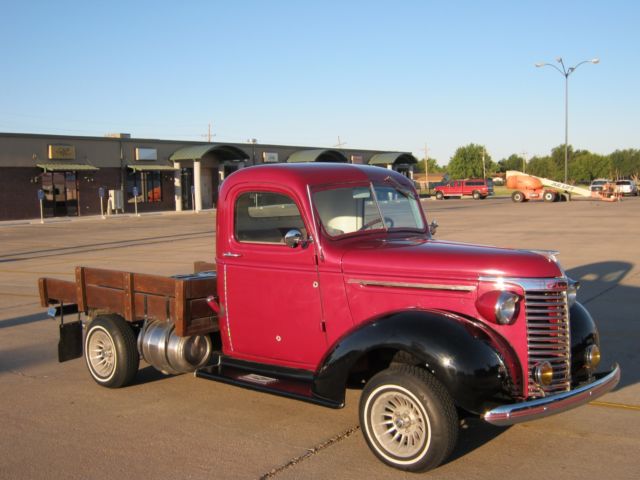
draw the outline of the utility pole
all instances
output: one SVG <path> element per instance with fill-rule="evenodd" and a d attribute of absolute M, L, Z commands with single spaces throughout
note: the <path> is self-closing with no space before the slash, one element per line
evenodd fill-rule
<path fill-rule="evenodd" d="M 523 163 L 522 172 L 525 173 L 526 173 L 527 154 L 527 152 L 521 152 L 522 157 L 523 159 Z"/>
<path fill-rule="evenodd" d="M 213 133 L 212 132 L 212 123 L 208 123 L 208 130 L 207 134 L 200 135 L 200 137 L 202 137 L 207 138 L 207 142 L 210 143 L 212 143 L 213 137 L 217 136 Z"/>
<path fill-rule="evenodd" d="M 340 136 L 338 136 L 338 142 L 334 147 L 340 148 L 344 145 L 346 145 L 346 142 L 342 142 L 340 138 Z"/>
<path fill-rule="evenodd" d="M 483 145 L 482 156 L 483 175 L 483 179 L 487 180 L 486 179 L 486 173 L 485 162 L 485 158 L 486 150 L 484 146 Z"/>
<path fill-rule="evenodd" d="M 425 142 L 423 151 L 424 151 L 425 158 L 424 156 L 425 168 L 425 175 L 426 183 L 427 195 L 430 191 L 429 186 L 428 163 L 428 147 L 426 142 Z"/>

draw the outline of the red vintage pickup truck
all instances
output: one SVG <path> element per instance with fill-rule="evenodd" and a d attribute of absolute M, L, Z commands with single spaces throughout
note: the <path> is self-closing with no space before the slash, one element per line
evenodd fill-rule
<path fill-rule="evenodd" d="M 60 316 L 60 361 L 83 356 L 93 380 L 106 387 L 121 387 L 135 381 L 140 358 L 167 374 L 195 371 L 195 376 L 337 408 L 344 406 L 346 388 L 362 388 L 359 413 L 362 433 L 373 453 L 384 462 L 402 470 L 421 471 L 437 467 L 454 450 L 461 416 L 476 415 L 495 426 L 532 420 L 584 404 L 613 389 L 621 376 L 617 364 L 604 373 L 595 371 L 600 359 L 598 332 L 589 312 L 576 300 L 577 284 L 567 277 L 552 252 L 517 250 L 455 243 L 433 238 L 434 224 L 428 225 L 412 183 L 402 175 L 377 167 L 329 164 L 251 166 L 230 175 L 221 188 L 217 213 L 216 262 L 208 271 L 173 278 L 78 267 L 75 282 L 40 278 L 41 303 Z M 79 311 L 77 322 L 64 320 L 71 310 Z"/>

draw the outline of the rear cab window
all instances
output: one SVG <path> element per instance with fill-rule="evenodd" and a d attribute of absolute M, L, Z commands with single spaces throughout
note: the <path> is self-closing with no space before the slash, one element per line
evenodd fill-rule
<path fill-rule="evenodd" d="M 307 238 L 307 232 L 299 210 L 295 202 L 291 197 L 279 193 L 263 191 L 253 191 L 240 194 L 235 201 L 234 218 L 234 236 L 237 241 L 243 243 L 254 243 L 284 245 L 284 236 L 289 230 L 296 229 L 302 233 L 303 238 Z"/>

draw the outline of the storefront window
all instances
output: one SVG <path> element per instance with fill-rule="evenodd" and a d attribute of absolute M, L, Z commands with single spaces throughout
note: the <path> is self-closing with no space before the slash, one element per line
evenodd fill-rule
<path fill-rule="evenodd" d="M 127 178 L 127 199 L 128 203 L 134 203 L 134 186 L 137 190 L 137 203 L 156 203 L 162 201 L 162 181 L 161 172 L 157 171 L 136 171 L 129 174 Z"/>
<path fill-rule="evenodd" d="M 76 173 L 72 171 L 60 172 L 45 172 L 40 175 L 41 181 L 41 187 L 44 193 L 43 205 L 45 217 L 62 216 L 74 216 L 78 215 L 78 187 Z"/>

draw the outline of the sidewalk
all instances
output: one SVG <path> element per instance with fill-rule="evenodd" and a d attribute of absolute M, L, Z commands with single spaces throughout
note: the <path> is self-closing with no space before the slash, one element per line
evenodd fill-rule
<path fill-rule="evenodd" d="M 198 211 L 190 210 L 177 211 L 173 210 L 149 212 L 142 212 L 137 215 L 134 213 L 126 213 L 107 215 L 103 217 L 99 215 L 91 215 L 64 217 L 55 217 L 45 218 L 43 223 L 40 218 L 28 219 L 0 221 L 0 228 L 5 227 L 32 225 L 52 224 L 81 221 L 98 220 L 112 221 L 119 219 L 154 216 L 179 215 L 189 215 L 216 212 L 215 208 L 199 210 Z"/>

